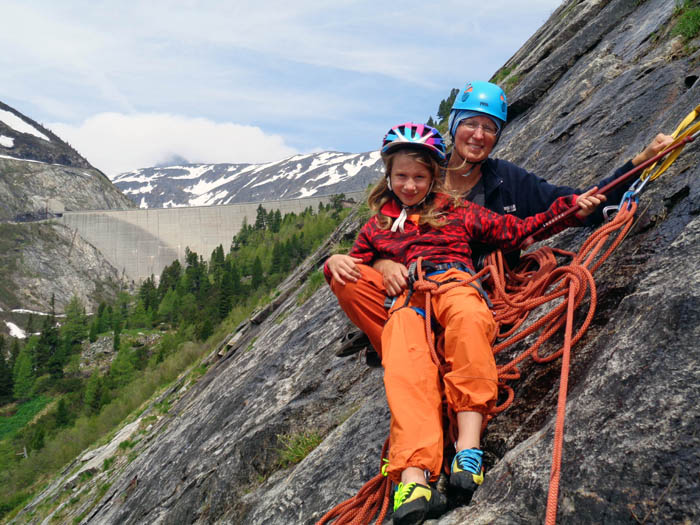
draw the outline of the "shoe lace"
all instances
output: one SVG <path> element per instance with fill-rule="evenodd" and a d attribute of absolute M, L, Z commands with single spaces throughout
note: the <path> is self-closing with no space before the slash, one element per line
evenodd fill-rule
<path fill-rule="evenodd" d="M 400 507 L 410 494 L 412 490 L 417 484 L 416 482 L 405 484 L 399 481 L 394 498 L 394 511 Z"/>
<path fill-rule="evenodd" d="M 459 467 L 463 470 L 477 475 L 481 473 L 483 452 L 478 449 L 464 449 L 456 454 L 455 458 Z"/>

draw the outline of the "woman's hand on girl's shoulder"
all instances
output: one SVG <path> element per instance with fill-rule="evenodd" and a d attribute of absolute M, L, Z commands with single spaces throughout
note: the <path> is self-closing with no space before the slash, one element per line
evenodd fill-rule
<path fill-rule="evenodd" d="M 330 256 L 326 263 L 326 264 L 331 274 L 332 278 L 342 285 L 346 285 L 346 281 L 352 282 L 356 282 L 360 279 L 361 275 L 360 269 L 357 265 L 362 262 L 362 259 L 342 254 L 337 254 Z"/>

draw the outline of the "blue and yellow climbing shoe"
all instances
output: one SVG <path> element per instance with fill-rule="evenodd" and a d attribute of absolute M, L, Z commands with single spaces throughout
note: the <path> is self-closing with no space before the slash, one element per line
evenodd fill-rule
<path fill-rule="evenodd" d="M 452 463 L 449 483 L 452 488 L 460 490 L 468 502 L 477 488 L 482 484 L 484 477 L 484 471 L 482 462 L 483 456 L 483 452 L 479 449 L 470 448 L 459 451 L 455 456 Z"/>
<path fill-rule="evenodd" d="M 416 483 L 412 483 L 406 484 L 400 482 L 394 494 L 393 525 L 415 525 L 423 523 L 425 519 L 436 518 L 443 514 L 447 508 L 445 496 L 433 488 Z"/>

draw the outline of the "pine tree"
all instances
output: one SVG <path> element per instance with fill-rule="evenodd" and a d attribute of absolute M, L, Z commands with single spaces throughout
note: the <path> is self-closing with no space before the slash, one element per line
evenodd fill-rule
<path fill-rule="evenodd" d="M 65 313 L 66 317 L 60 330 L 61 338 L 63 339 L 65 350 L 69 354 L 78 349 L 81 343 L 88 335 L 87 319 L 84 307 L 81 301 L 75 296 L 73 296 L 66 307 Z"/>
<path fill-rule="evenodd" d="M 257 209 L 256 216 L 256 220 L 254 225 L 254 229 L 260 231 L 264 230 L 266 227 L 267 218 L 267 214 L 265 210 L 262 206 L 262 204 L 260 204 Z"/>
<path fill-rule="evenodd" d="M 111 311 L 111 307 L 108 308 L 107 304 L 105 302 L 101 302 L 99 306 L 96 318 L 97 322 L 96 333 L 101 334 L 107 332 L 111 324 L 111 317 L 109 313 Z"/>
<path fill-rule="evenodd" d="M 104 386 L 102 378 L 100 377 L 99 370 L 95 369 L 86 383 L 83 400 L 85 408 L 88 413 L 98 413 L 101 405 L 102 390 Z"/>
<path fill-rule="evenodd" d="M 206 317 L 199 327 L 198 332 L 198 339 L 204 341 L 212 335 L 213 331 L 213 325 L 210 317 Z"/>
<path fill-rule="evenodd" d="M 279 209 L 276 209 L 272 215 L 269 227 L 270 231 L 277 234 L 280 230 L 282 223 L 282 218 L 281 213 Z"/>
<path fill-rule="evenodd" d="M 261 261 L 259 257 L 260 256 L 256 256 L 253 262 L 251 273 L 251 286 L 254 291 L 258 289 L 262 285 L 264 278 L 263 270 Z"/>
<path fill-rule="evenodd" d="M 70 421 L 70 416 L 67 405 L 63 397 L 58 402 L 55 416 L 56 426 L 59 427 L 67 426 Z"/>
<path fill-rule="evenodd" d="M 175 290 L 182 276 L 182 266 L 177 258 L 170 266 L 166 266 L 162 272 L 158 288 L 158 303 L 153 306 L 153 310 L 157 311 L 159 302 L 164 297 L 168 290 Z"/>
<path fill-rule="evenodd" d="M 274 246 L 273 244 L 271 263 L 270 273 L 274 274 L 282 272 L 282 262 L 283 254 L 282 256 L 283 249 L 281 245 L 278 241 L 275 241 Z"/>
<path fill-rule="evenodd" d="M 145 309 L 153 311 L 157 310 L 158 300 L 158 292 L 155 286 L 154 276 L 152 275 L 145 280 L 139 288 L 138 297 L 142 302 Z"/>
<path fill-rule="evenodd" d="M 108 332 L 113 329 L 113 325 L 114 313 L 112 305 L 111 304 L 106 306 L 100 327 L 100 333 Z"/>
<path fill-rule="evenodd" d="M 120 339 L 121 326 L 117 321 L 117 323 L 114 328 L 113 339 L 113 350 L 114 352 L 118 352 L 121 346 Z"/>
<path fill-rule="evenodd" d="M 446 122 L 448 118 L 457 95 L 459 94 L 460 90 L 456 88 L 453 88 L 450 93 L 447 99 L 442 100 L 439 105 L 437 116 L 440 120 L 440 123 Z"/>
<path fill-rule="evenodd" d="M 209 273 L 213 274 L 218 276 L 223 270 L 225 262 L 225 258 L 223 248 L 221 244 L 213 250 L 210 261 L 209 269 Z"/>
<path fill-rule="evenodd" d="M 136 305 L 133 309 L 129 317 L 128 324 L 129 327 L 138 328 L 142 328 L 150 326 L 151 322 L 150 311 L 145 308 L 143 300 L 139 299 Z"/>
<path fill-rule="evenodd" d="M 135 369 L 132 359 L 131 350 L 128 346 L 124 345 L 119 350 L 111 365 L 109 374 L 113 385 L 117 387 L 122 387 L 129 383 L 133 377 Z"/>
<path fill-rule="evenodd" d="M 231 267 L 229 266 L 227 271 L 224 272 L 221 279 L 218 301 L 218 315 L 219 319 L 225 319 L 231 309 L 234 292 Z"/>
<path fill-rule="evenodd" d="M 21 349 L 20 340 L 14 337 L 11 348 L 10 352 L 9 365 L 10 370 L 13 370 Z"/>
<path fill-rule="evenodd" d="M 47 366 L 47 371 L 53 379 L 59 379 L 63 377 L 63 368 L 67 360 L 68 354 L 65 346 L 59 344 L 49 360 Z"/>
<path fill-rule="evenodd" d="M 97 318 L 94 318 L 90 325 L 90 328 L 88 336 L 90 342 L 94 342 L 97 340 L 98 334 L 98 327 L 99 323 Z"/>
<path fill-rule="evenodd" d="M 34 315 L 31 312 L 28 317 L 27 322 L 25 329 L 26 334 L 29 335 L 33 334 L 35 329 Z"/>
<path fill-rule="evenodd" d="M 0 344 L 0 404 L 11 400 L 13 393 L 13 383 L 12 372 L 5 358 L 5 353 L 3 347 L 5 342 L 0 335 L 0 340 L 4 344 Z"/>
<path fill-rule="evenodd" d="M 243 292 L 243 287 L 241 283 L 241 278 L 239 270 L 235 264 L 231 263 L 231 271 L 230 271 L 232 287 L 232 295 L 235 297 L 240 297 Z"/>
<path fill-rule="evenodd" d="M 179 307 L 179 294 L 173 289 L 169 289 L 161 301 L 158 310 L 158 316 L 165 321 L 172 324 L 177 319 Z"/>
<path fill-rule="evenodd" d="M 40 376 L 48 372 L 49 368 L 49 362 L 56 353 L 59 352 L 59 333 L 54 314 L 53 299 L 52 295 L 51 315 L 45 316 L 35 353 L 35 364 L 37 375 Z"/>
<path fill-rule="evenodd" d="M 230 252 L 234 252 L 239 250 L 248 244 L 250 232 L 252 228 L 248 224 L 247 219 L 244 215 L 242 222 L 241 228 L 238 234 L 234 235 L 231 243 Z"/>
<path fill-rule="evenodd" d="M 29 345 L 26 345 L 20 352 L 15 363 L 13 374 L 13 395 L 15 399 L 22 401 L 28 399 L 31 395 L 32 390 L 35 378 L 34 369 L 34 364 Z"/>

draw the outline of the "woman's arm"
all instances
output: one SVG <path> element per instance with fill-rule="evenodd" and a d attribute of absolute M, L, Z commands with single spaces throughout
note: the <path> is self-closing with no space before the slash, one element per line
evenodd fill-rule
<path fill-rule="evenodd" d="M 523 240 L 532 235 L 553 219 L 573 206 L 577 206 L 581 209 L 574 218 L 559 223 L 537 236 L 538 241 L 549 237 L 576 223 L 594 211 L 600 203 L 605 202 L 605 196 L 597 193 L 597 186 L 580 195 L 572 195 L 561 197 L 555 200 L 551 207 L 545 212 L 521 219 L 513 215 L 499 215 L 470 202 L 468 207 L 462 208 L 464 215 L 463 219 L 466 230 L 473 239 L 498 246 L 507 251 L 517 248 Z"/>

